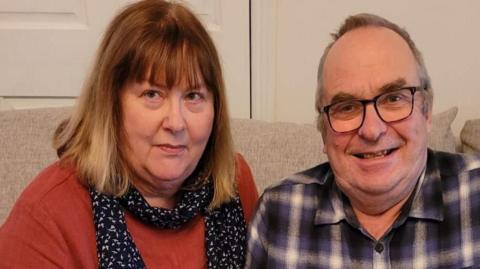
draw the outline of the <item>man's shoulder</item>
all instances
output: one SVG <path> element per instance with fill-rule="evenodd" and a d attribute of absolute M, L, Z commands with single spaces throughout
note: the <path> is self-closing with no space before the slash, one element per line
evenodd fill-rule
<path fill-rule="evenodd" d="M 443 195 L 448 195 L 450 203 L 457 203 L 462 195 L 467 195 L 471 197 L 478 197 L 480 189 L 480 155 L 473 155 L 431 151 L 430 149 L 426 174 L 427 180 L 425 185 L 436 186 L 442 190 Z M 480 207 L 480 204 L 476 203 L 476 207 Z"/>
<path fill-rule="evenodd" d="M 288 226 L 291 221 L 307 222 L 311 223 L 315 217 L 316 213 L 323 205 L 330 210 L 332 208 L 329 200 L 333 177 L 329 163 L 324 163 L 308 169 L 294 174 L 283 179 L 277 184 L 267 188 L 260 197 L 256 212 L 256 216 L 252 222 L 255 226 L 256 220 L 261 219 L 277 225 L 284 226 Z M 302 211 L 302 215 L 294 218 L 290 216 Z"/>
<path fill-rule="evenodd" d="M 300 188 L 305 189 L 313 189 L 322 188 L 327 185 L 330 179 L 333 179 L 332 171 L 328 162 L 326 162 L 315 166 L 288 176 L 280 180 L 279 183 L 273 185 L 265 189 L 264 194 L 290 193 Z"/>
<path fill-rule="evenodd" d="M 472 155 L 474 154 L 465 154 L 455 153 L 436 151 L 430 150 L 429 152 L 428 165 L 430 169 L 434 168 L 442 176 L 453 176 L 458 175 L 464 173 L 468 173 L 480 170 L 480 154 Z"/>

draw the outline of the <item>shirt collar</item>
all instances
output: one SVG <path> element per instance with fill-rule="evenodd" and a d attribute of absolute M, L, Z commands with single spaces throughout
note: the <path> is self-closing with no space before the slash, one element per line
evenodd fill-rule
<path fill-rule="evenodd" d="M 408 216 L 412 218 L 425 219 L 429 219 L 438 221 L 442 221 L 444 217 L 443 214 L 443 189 L 440 175 L 440 171 L 433 152 L 429 150 L 428 155 L 426 168 L 421 178 L 420 187 L 416 191 L 414 199 Z"/>
<path fill-rule="evenodd" d="M 334 224 L 346 219 L 344 208 L 344 202 L 342 198 L 342 193 L 338 188 L 334 181 L 334 176 L 332 170 L 328 169 L 324 175 L 321 181 L 325 187 L 319 189 L 321 193 L 318 194 L 318 206 L 315 215 L 315 219 L 314 221 L 315 225 Z"/>
<path fill-rule="evenodd" d="M 320 165 L 307 170 L 289 177 L 287 181 L 295 183 L 306 184 L 313 184 L 318 186 L 317 192 L 315 193 L 317 202 L 314 224 L 318 225 L 338 223 L 345 218 L 344 208 L 342 198 L 341 200 L 342 195 L 334 182 L 334 177 L 331 169 L 329 163 L 324 163 Z"/>
<path fill-rule="evenodd" d="M 442 186 L 440 172 L 433 154 L 429 149 L 426 167 L 422 173 L 415 189 L 413 200 L 411 206 L 405 208 L 410 209 L 407 217 L 422 219 L 429 219 L 439 221 L 443 221 L 443 209 Z M 336 185 L 334 181 L 334 176 L 329 165 L 327 169 L 320 169 L 324 172 L 318 175 L 317 179 L 313 179 L 309 177 L 304 178 L 304 182 L 314 183 L 322 185 L 317 196 L 318 201 L 318 205 L 315 216 L 315 224 L 319 225 L 334 224 L 346 219 L 344 200 L 341 192 Z"/>

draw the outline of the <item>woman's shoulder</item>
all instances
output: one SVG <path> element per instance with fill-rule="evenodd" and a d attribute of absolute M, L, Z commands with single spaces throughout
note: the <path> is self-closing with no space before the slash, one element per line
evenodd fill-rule
<path fill-rule="evenodd" d="M 56 162 L 40 172 L 21 194 L 0 230 L 0 267 L 7 264 L 18 263 L 18 267 L 46 268 L 54 267 L 71 268 L 75 267 L 88 268 L 94 267 L 96 263 L 95 238 L 95 230 L 93 225 L 91 205 L 88 189 L 81 185 L 78 180 L 74 169 Z M 20 259 L 21 255 L 26 257 Z"/>
<path fill-rule="evenodd" d="M 75 170 L 72 166 L 56 161 L 42 171 L 29 183 L 20 196 L 17 203 L 21 203 L 24 205 L 34 205 L 43 203 L 53 199 L 59 202 L 64 201 L 64 198 L 69 197 L 74 193 L 79 192 L 87 192 L 86 188 L 79 183 Z"/>
<path fill-rule="evenodd" d="M 258 199 L 258 193 L 253 177 L 252 173 L 249 166 L 244 158 L 240 153 L 236 153 L 235 155 L 237 187 L 239 195 L 242 205 L 246 221 L 249 222 L 253 213 L 255 207 Z"/>
<path fill-rule="evenodd" d="M 36 219 L 41 221 L 45 218 L 54 222 L 61 222 L 66 219 L 76 218 L 78 217 L 82 218 L 91 215 L 91 202 L 88 189 L 81 184 L 74 169 L 70 166 L 57 161 L 46 168 L 39 173 L 22 192 L 11 210 L 9 218 L 17 216 L 28 216 L 29 219 Z"/>
<path fill-rule="evenodd" d="M 253 181 L 253 176 L 250 168 L 247 162 L 243 156 L 239 153 L 235 153 L 235 163 L 236 171 L 237 181 L 241 179 L 245 178 L 249 179 Z"/>
<path fill-rule="evenodd" d="M 256 189 L 256 188 L 251 170 L 247 162 L 243 156 L 239 153 L 235 153 L 235 159 L 236 177 L 238 189 L 239 192 L 246 190 Z"/>

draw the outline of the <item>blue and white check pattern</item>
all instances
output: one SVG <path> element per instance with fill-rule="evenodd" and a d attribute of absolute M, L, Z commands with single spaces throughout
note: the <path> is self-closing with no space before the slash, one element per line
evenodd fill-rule
<path fill-rule="evenodd" d="M 480 268 L 480 157 L 429 151 L 425 174 L 419 181 L 414 193 L 404 207 L 399 217 L 385 235 L 378 242 L 370 236 L 360 227 L 346 198 L 336 187 L 331 169 L 328 163 L 323 164 L 289 177 L 276 186 L 267 189 L 261 198 L 257 210 L 250 227 L 246 268 L 416 268 L 420 269 L 439 268 Z"/>

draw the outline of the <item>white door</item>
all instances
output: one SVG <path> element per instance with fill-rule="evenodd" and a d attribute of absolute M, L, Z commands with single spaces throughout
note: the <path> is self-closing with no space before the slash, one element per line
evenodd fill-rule
<path fill-rule="evenodd" d="M 19 108 L 55 105 L 60 100 L 70 100 L 73 104 L 73 97 L 78 96 L 87 71 L 93 58 L 101 36 L 112 17 L 125 4 L 134 1 L 122 0 L 14 0 L 0 0 L 0 82 L 0 98 Z M 235 117 L 249 118 L 250 114 L 249 39 L 249 0 L 222 1 L 218 0 L 191 0 L 186 1 L 205 23 L 217 46 L 223 64 L 231 113 Z"/>
<path fill-rule="evenodd" d="M 232 117 L 250 118 L 250 51 L 249 28 L 249 0 L 189 0 L 187 1 L 195 12 L 202 20 L 206 25 L 217 47 L 222 62 L 230 111 Z"/>

